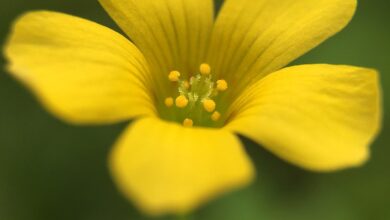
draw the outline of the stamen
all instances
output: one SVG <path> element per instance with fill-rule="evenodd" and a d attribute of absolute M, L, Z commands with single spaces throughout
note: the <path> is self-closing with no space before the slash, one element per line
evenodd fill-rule
<path fill-rule="evenodd" d="M 211 72 L 211 68 L 209 64 L 204 63 L 200 65 L 200 73 L 203 75 L 209 75 Z"/>
<path fill-rule="evenodd" d="M 190 88 L 190 84 L 186 79 L 184 82 L 183 80 L 183 85 L 185 89 L 189 89 Z"/>
<path fill-rule="evenodd" d="M 179 109 L 171 109 L 176 113 L 172 115 L 172 119 L 175 120 L 180 119 L 184 127 L 190 127 L 194 125 L 201 126 L 205 125 L 209 126 L 220 125 L 220 123 L 216 123 L 221 117 L 221 113 L 217 111 L 216 112 L 217 104 L 215 100 L 222 100 L 218 97 L 222 91 L 228 90 L 228 83 L 223 79 L 216 80 L 211 68 L 209 64 L 203 63 L 199 66 L 199 70 L 182 76 L 180 72 L 176 70 L 171 71 L 168 75 L 168 79 L 172 82 L 172 86 L 176 87 L 177 91 L 172 91 L 171 95 L 175 94 L 177 95 L 165 97 L 164 104 L 168 108 L 175 106 Z M 218 110 L 224 110 L 224 105 L 218 104 Z"/>
<path fill-rule="evenodd" d="M 185 127 L 192 127 L 193 125 L 193 120 L 188 118 L 186 118 L 185 120 L 184 118 L 183 125 Z"/>
<path fill-rule="evenodd" d="M 180 75 L 181 75 L 179 71 L 171 71 L 168 76 L 168 77 L 171 82 L 178 82 L 179 80 Z"/>
<path fill-rule="evenodd" d="M 188 104 L 188 99 L 183 95 L 181 95 L 177 97 L 175 101 L 176 106 L 180 108 L 185 108 Z"/>
<path fill-rule="evenodd" d="M 206 111 L 211 113 L 212 112 L 215 110 L 216 104 L 213 100 L 209 99 L 207 99 L 203 101 L 203 106 Z"/>
<path fill-rule="evenodd" d="M 168 97 L 164 100 L 166 101 L 164 102 L 167 107 L 169 107 L 173 106 L 174 102 L 173 98 L 172 97 Z"/>
<path fill-rule="evenodd" d="M 221 115 L 218 111 L 216 111 L 211 115 L 211 119 L 214 121 L 218 121 L 220 119 Z"/>
<path fill-rule="evenodd" d="M 224 91 L 228 89 L 228 85 L 226 81 L 224 80 L 217 80 L 217 90 L 220 91 Z"/>

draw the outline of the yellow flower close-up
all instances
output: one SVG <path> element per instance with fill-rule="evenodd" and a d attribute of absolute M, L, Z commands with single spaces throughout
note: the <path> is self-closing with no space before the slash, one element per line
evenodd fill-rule
<path fill-rule="evenodd" d="M 15 22 L 4 50 L 9 72 L 31 90 L 42 104 L 54 115 L 66 122 L 77 125 L 101 125 L 133 120 L 114 145 L 109 156 L 109 166 L 112 176 L 120 191 L 140 209 L 150 215 L 189 213 L 204 203 L 224 193 L 250 184 L 255 176 L 255 169 L 238 135 L 251 139 L 283 160 L 307 170 L 327 172 L 362 165 L 369 157 L 371 144 L 379 131 L 381 123 L 381 98 L 378 72 L 374 69 L 344 65 L 312 64 L 285 67 L 290 63 L 344 28 L 351 21 L 357 6 L 357 0 L 226 0 L 216 16 L 213 0 L 98 0 L 102 6 L 128 37 L 96 23 L 70 15 L 47 11 L 35 11 L 24 14 Z"/>

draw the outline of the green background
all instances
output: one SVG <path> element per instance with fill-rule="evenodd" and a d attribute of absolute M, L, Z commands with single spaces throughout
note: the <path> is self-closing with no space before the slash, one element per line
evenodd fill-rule
<path fill-rule="evenodd" d="M 29 92 L 1 69 L 0 74 L 0 220 L 110 220 L 149 219 L 140 213 L 118 193 L 109 175 L 106 164 L 106 158 L 112 144 L 125 125 L 93 127 L 75 127 L 64 124 L 51 116 L 40 106 Z M 326 174 L 308 172 L 285 163 L 249 141 L 245 140 L 249 153 L 255 162 L 258 172 L 258 178 L 250 187 L 228 194 L 203 206 L 193 214 L 192 219 L 229 220 L 276 220 L 280 219 L 307 220 L 390 220 L 390 129 L 389 118 L 385 115 L 382 133 L 373 146 L 371 159 L 364 167 Z M 390 61 L 389 57 L 390 45 L 390 2 L 386 0 L 361 0 L 357 13 L 351 24 L 342 32 L 294 63 L 322 63 L 347 64 L 377 68 L 381 71 L 385 113 L 389 110 L 390 76 Z M 93 20 L 113 28 L 118 29 L 95 0 L 76 1 L 62 0 L 0 0 L 0 41 L 2 45 L 14 18 L 27 10 L 47 9 L 65 12 Z M 5 62 L 1 57 L 1 67 Z M 161 219 L 171 219 L 170 215 Z"/>

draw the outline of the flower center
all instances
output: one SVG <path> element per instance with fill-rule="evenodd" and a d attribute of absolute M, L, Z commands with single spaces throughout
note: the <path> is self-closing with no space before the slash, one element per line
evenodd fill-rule
<path fill-rule="evenodd" d="M 165 106 L 176 113 L 175 115 L 176 120 L 187 127 L 198 126 L 215 126 L 221 118 L 221 113 L 217 110 L 221 107 L 215 101 L 218 94 L 227 90 L 229 86 L 225 80 L 221 79 L 214 81 L 211 71 L 211 67 L 206 63 L 200 65 L 198 73 L 189 77 L 189 79 L 183 79 L 179 71 L 171 71 L 168 76 L 169 81 L 177 88 L 177 97 L 167 97 L 165 100 Z"/>

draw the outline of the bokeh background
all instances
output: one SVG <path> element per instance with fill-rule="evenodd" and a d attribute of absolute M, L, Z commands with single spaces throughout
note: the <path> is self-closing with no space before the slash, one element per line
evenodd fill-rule
<path fill-rule="evenodd" d="M 390 106 L 390 22 L 390 2 L 386 0 L 361 0 L 357 13 L 351 24 L 342 32 L 322 45 L 298 60 L 293 64 L 312 63 L 348 64 L 378 68 L 381 73 L 384 98 L 384 123 L 382 133 L 372 147 L 372 158 L 364 167 L 332 173 L 314 173 L 299 169 L 278 159 L 248 140 L 244 140 L 258 170 L 258 178 L 250 187 L 227 194 L 205 205 L 192 215 L 190 219 L 219 220 L 314 220 L 390 220 L 390 128 L 389 119 L 386 114 Z M 4 58 L 1 56 L 0 83 L 0 220 L 110 220 L 149 219 L 137 211 L 116 189 L 107 170 L 106 160 L 110 147 L 125 125 L 90 127 L 74 127 L 63 123 L 54 118 L 45 111 L 28 91 L 4 72 Z M 117 30 L 118 29 L 95 0 L 72 1 L 66 0 L 0 0 L 0 43 L 3 45 L 12 22 L 17 16 L 26 11 L 41 9 L 55 10 L 72 14 L 93 20 Z M 173 219 L 171 215 L 160 219 Z"/>

